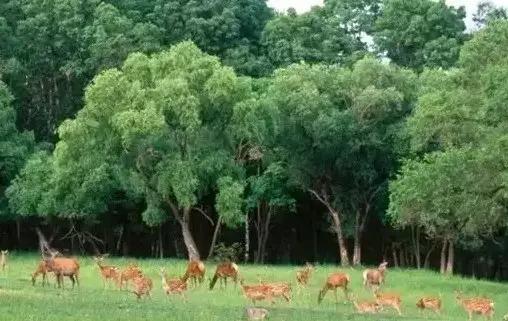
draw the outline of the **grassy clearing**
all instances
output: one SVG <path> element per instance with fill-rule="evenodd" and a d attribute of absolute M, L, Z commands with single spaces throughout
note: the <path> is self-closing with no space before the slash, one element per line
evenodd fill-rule
<path fill-rule="evenodd" d="M 71 290 L 70 281 L 66 279 L 66 288 L 62 290 L 54 288 L 54 277 L 50 278 L 51 286 L 44 288 L 38 283 L 33 288 L 30 281 L 30 275 L 38 260 L 38 256 L 12 253 L 10 257 L 8 270 L 0 275 L 0 319 L 4 321 L 14 320 L 18 321 L 115 320 L 166 320 L 226 321 L 233 320 L 243 320 L 243 308 L 251 304 L 242 296 L 240 288 L 233 288 L 208 290 L 208 281 L 215 269 L 215 264 L 207 263 L 207 281 L 200 288 L 188 290 L 188 302 L 184 302 L 178 297 L 166 297 L 161 288 L 161 283 L 158 273 L 160 267 L 165 267 L 170 276 L 183 275 L 186 262 L 173 260 L 137 260 L 143 270 L 154 279 L 154 289 L 151 299 L 144 299 L 138 302 L 132 293 L 117 290 L 112 286 L 104 290 L 98 269 L 92 259 L 88 257 L 80 258 L 80 273 L 81 287 Z M 508 285 L 455 277 L 448 278 L 432 272 L 409 270 L 388 270 L 385 291 L 396 291 L 402 295 L 404 315 L 400 317 L 388 309 L 378 315 L 372 316 L 357 315 L 350 303 L 335 304 L 332 292 L 328 293 L 321 305 L 317 305 L 317 295 L 328 273 L 341 269 L 331 266 L 318 266 L 312 277 L 309 287 L 298 294 L 294 290 L 292 303 L 279 301 L 272 307 L 267 306 L 270 311 L 270 320 L 289 320 L 293 321 L 328 320 L 467 320 L 467 315 L 455 303 L 453 290 L 461 290 L 467 295 L 487 295 L 496 301 L 496 311 L 495 320 L 501 320 L 503 315 L 508 312 Z M 260 278 L 267 281 L 290 281 L 295 285 L 295 272 L 298 267 L 278 266 L 250 266 L 240 266 L 240 271 L 247 283 L 255 282 Z M 430 313 L 421 315 L 414 306 L 417 298 L 423 295 L 438 295 L 440 292 L 444 302 L 443 316 L 436 316 Z M 352 279 L 352 290 L 360 298 L 370 298 L 370 293 L 363 289 L 361 283 L 361 270 L 348 269 Z M 120 266 L 128 265 L 129 259 L 108 259 L 108 263 Z"/>

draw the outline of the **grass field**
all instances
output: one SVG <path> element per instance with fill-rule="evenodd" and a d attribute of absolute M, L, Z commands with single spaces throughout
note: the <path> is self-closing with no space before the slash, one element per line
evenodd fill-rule
<path fill-rule="evenodd" d="M 171 260 L 136 260 L 144 272 L 154 279 L 154 288 L 151 299 L 143 299 L 138 302 L 132 293 L 117 290 L 112 286 L 104 290 L 97 266 L 90 257 L 80 257 L 80 288 L 71 289 L 70 281 L 66 279 L 66 288 L 62 290 L 54 287 L 54 277 L 50 277 L 51 285 L 43 288 L 39 281 L 34 288 L 29 280 L 39 258 L 34 255 L 10 253 L 8 270 L 0 274 L 0 320 L 7 321 L 14 320 L 18 321 L 115 320 L 166 320 L 226 321 L 244 320 L 244 307 L 251 304 L 243 296 L 239 287 L 235 288 L 229 284 L 227 289 L 216 288 L 212 292 L 208 288 L 208 278 L 212 276 L 216 266 L 212 263 L 207 263 L 207 282 L 196 289 L 190 289 L 187 294 L 188 301 L 184 302 L 177 296 L 168 297 L 162 292 L 160 279 L 158 273 L 160 267 L 165 267 L 170 276 L 182 275 L 185 269 L 186 262 Z M 508 286 L 504 284 L 453 277 L 444 277 L 432 272 L 409 270 L 389 270 L 384 290 L 401 293 L 403 302 L 402 308 L 403 316 L 396 316 L 394 312 L 388 309 L 380 314 L 372 316 L 358 315 L 354 312 L 353 306 L 348 303 L 335 304 L 332 292 L 328 293 L 321 305 L 317 305 L 317 295 L 326 277 L 331 272 L 341 269 L 333 266 L 318 266 L 312 277 L 309 287 L 298 294 L 294 290 L 292 303 L 277 301 L 273 307 L 265 303 L 259 304 L 270 311 L 269 320 L 289 320 L 293 321 L 330 320 L 467 320 L 466 314 L 455 302 L 453 290 L 462 290 L 465 295 L 485 295 L 495 300 L 496 313 L 494 320 L 502 320 L 503 315 L 508 313 Z M 295 290 L 295 272 L 298 267 L 289 266 L 240 266 L 240 272 L 248 284 L 261 279 L 268 281 L 291 281 Z M 439 316 L 431 314 L 420 314 L 414 305 L 418 297 L 424 295 L 438 295 L 441 293 L 444 304 L 443 314 Z M 361 287 L 361 270 L 348 269 L 352 279 L 352 291 L 360 298 L 370 298 L 371 294 Z M 122 267 L 133 260 L 127 259 L 110 259 L 106 262 Z"/>

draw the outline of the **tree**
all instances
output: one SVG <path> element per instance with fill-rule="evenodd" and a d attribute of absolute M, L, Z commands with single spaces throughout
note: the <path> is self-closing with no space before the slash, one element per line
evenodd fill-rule
<path fill-rule="evenodd" d="M 478 4 L 477 11 L 473 16 L 473 20 L 478 28 L 483 27 L 491 21 L 500 19 L 504 19 L 504 20 L 508 19 L 508 13 L 506 9 L 502 7 L 497 7 L 490 1 L 486 0 L 482 1 Z"/>
<path fill-rule="evenodd" d="M 420 71 L 425 67 L 436 67 L 449 68 L 455 65 L 459 55 L 460 48 L 466 39 L 464 19 L 466 10 L 462 7 L 457 9 L 447 6 L 444 0 L 437 1 L 425 0 L 406 1 L 402 0 L 386 0 L 383 5 L 380 15 L 376 22 L 374 37 L 375 42 L 381 54 L 385 55 L 397 64 Z"/>
<path fill-rule="evenodd" d="M 193 213 L 207 214 L 196 209 L 200 198 L 211 189 L 220 188 L 218 207 L 231 222 L 231 213 L 239 212 L 230 201 L 239 199 L 241 187 L 232 188 L 220 178 L 238 174 L 231 152 L 224 143 L 227 136 L 226 130 L 232 116 L 235 105 L 250 95 L 249 83 L 246 79 L 238 78 L 230 68 L 221 66 L 217 58 L 203 54 L 193 43 L 185 42 L 174 47 L 169 51 L 149 57 L 141 53 L 131 55 L 120 70 L 114 69 L 108 70 L 97 76 L 87 90 L 85 97 L 85 106 L 74 120 L 67 120 L 59 128 L 60 139 L 53 154 L 55 191 L 58 204 L 56 212 L 77 213 L 80 217 L 104 212 L 112 194 L 119 190 L 133 197 L 142 197 L 147 207 L 141 216 L 148 225 L 159 226 L 171 216 L 180 224 L 185 244 L 190 258 L 199 258 L 200 254 L 190 229 L 190 222 Z"/>

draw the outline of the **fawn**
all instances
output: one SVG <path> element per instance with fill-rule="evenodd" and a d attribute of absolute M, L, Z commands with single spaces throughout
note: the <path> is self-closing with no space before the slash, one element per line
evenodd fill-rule
<path fill-rule="evenodd" d="M 376 303 L 381 307 L 381 311 L 384 306 L 389 306 L 393 308 L 397 311 L 399 315 L 402 315 L 401 310 L 401 299 L 400 295 L 393 293 L 381 293 L 376 291 L 375 294 L 376 299 Z"/>
<path fill-rule="evenodd" d="M 2 271 L 5 271 L 5 269 L 7 266 L 7 259 L 9 252 L 8 250 L 1 250 L 0 260 L 0 264 L 2 268 Z"/>
<path fill-rule="evenodd" d="M 348 285 L 350 282 L 350 278 L 348 274 L 340 272 L 336 272 L 329 275 L 322 289 L 319 293 L 318 298 L 318 303 L 321 303 L 324 297 L 329 290 L 333 290 L 335 295 L 336 302 L 338 302 L 337 291 L 338 287 L 342 289 L 347 299 L 349 299 L 349 292 Z"/>
<path fill-rule="evenodd" d="M 168 278 L 166 272 L 164 268 L 160 268 L 160 274 L 162 278 L 162 286 L 164 291 L 167 295 L 172 294 L 177 294 L 181 295 L 184 300 L 185 298 L 184 292 L 187 290 L 187 283 L 183 281 L 179 278 L 171 279 Z"/>
<path fill-rule="evenodd" d="M 313 265 L 307 262 L 303 269 L 300 270 L 296 272 L 296 276 L 297 282 L 300 286 L 306 286 L 308 283 L 312 273 L 314 269 Z"/>
<path fill-rule="evenodd" d="M 245 285 L 243 279 L 240 282 L 244 296 L 252 301 L 255 306 L 256 302 L 256 301 L 260 301 L 265 300 L 269 301 L 273 304 L 274 303 L 271 290 L 269 287 L 261 285 Z"/>
<path fill-rule="evenodd" d="M 190 260 L 188 264 L 187 269 L 182 279 L 185 283 L 189 278 L 192 280 L 195 287 L 199 284 L 197 282 L 202 283 L 204 279 L 205 270 L 205 266 L 203 262 L 198 260 Z"/>
<path fill-rule="evenodd" d="M 476 297 L 472 298 L 464 298 L 461 293 L 456 293 L 456 297 L 457 301 L 464 309 L 468 314 L 469 320 L 473 320 L 472 319 L 473 314 L 479 314 L 484 316 L 489 319 L 492 319 L 494 312 L 494 302 L 487 298 Z"/>
<path fill-rule="evenodd" d="M 259 286 L 263 289 L 270 292 L 270 296 L 274 298 L 281 297 L 287 301 L 285 302 L 290 302 L 291 300 L 291 286 L 290 284 L 285 282 L 275 283 L 264 283 L 264 282 Z"/>
<path fill-rule="evenodd" d="M 246 314 L 248 320 L 264 320 L 268 315 L 268 310 L 264 309 L 265 308 L 247 307 L 245 310 L 245 316 Z"/>
<path fill-rule="evenodd" d="M 433 297 L 422 297 L 417 301 L 416 306 L 421 311 L 426 309 L 434 311 L 436 314 L 440 314 L 441 312 L 442 303 L 441 298 Z"/>
<path fill-rule="evenodd" d="M 375 301 L 365 301 L 367 300 L 359 301 L 357 299 L 355 295 L 352 300 L 354 306 L 357 312 L 357 313 L 362 314 L 373 314 L 377 313 L 381 310 L 381 306 Z"/>
<path fill-rule="evenodd" d="M 94 260 L 97 264 L 100 270 L 101 275 L 103 282 L 103 287 L 106 287 L 108 280 L 116 281 L 118 285 L 118 280 L 120 276 L 120 272 L 118 268 L 114 266 L 111 266 L 103 265 L 104 259 L 104 257 L 108 256 L 107 253 L 106 255 L 102 255 L 94 257 Z"/>
<path fill-rule="evenodd" d="M 124 289 L 124 285 L 128 287 L 128 282 L 136 278 L 138 278 L 142 276 L 142 272 L 139 267 L 135 264 L 131 264 L 121 271 L 119 278 L 117 280 L 119 289 Z"/>
<path fill-rule="evenodd" d="M 223 262 L 217 266 L 216 271 L 210 283 L 210 290 L 212 290 L 216 283 L 219 278 L 219 283 L 221 283 L 220 281 L 222 280 L 224 284 L 224 288 L 228 287 L 227 286 L 227 278 L 231 278 L 234 282 L 236 286 L 239 272 L 238 266 L 235 263 L 231 262 Z"/>
<path fill-rule="evenodd" d="M 56 257 L 60 253 L 54 251 L 49 258 L 44 258 L 45 263 L 47 267 L 47 270 L 54 272 L 57 280 L 58 287 L 63 287 L 63 277 L 66 276 L 70 278 L 72 282 L 73 289 L 76 282 L 79 287 L 79 271 L 80 265 L 76 258 Z"/>
<path fill-rule="evenodd" d="M 153 283 L 151 279 L 150 278 L 146 276 L 141 275 L 133 278 L 132 281 L 134 286 L 134 290 L 132 291 L 136 296 L 138 300 L 144 295 L 148 297 L 152 297 L 150 293 L 153 287 Z"/>
<path fill-rule="evenodd" d="M 382 284 L 384 284 L 385 274 L 387 266 L 388 263 L 385 261 L 381 263 L 377 269 L 366 269 L 363 273 L 363 283 L 364 287 L 369 287 L 371 290 L 375 285 L 375 291 Z"/>

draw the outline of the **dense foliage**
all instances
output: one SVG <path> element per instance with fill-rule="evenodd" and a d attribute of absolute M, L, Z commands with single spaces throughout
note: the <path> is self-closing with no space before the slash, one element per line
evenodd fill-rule
<path fill-rule="evenodd" d="M 481 262 L 503 261 L 508 200 L 507 173 L 508 26 L 506 10 L 482 1 L 474 18 L 479 29 L 468 35 L 464 27 L 465 8 L 454 8 L 439 0 L 330 0 L 306 13 L 274 13 L 263 0 L 200 1 L 162 0 L 11 0 L 0 3 L 0 212 L 6 234 L 18 236 L 8 246 L 33 247 L 31 226 L 44 226 L 53 240 L 71 248 L 127 254 L 205 257 L 221 252 L 241 246 L 245 260 L 270 261 L 339 260 L 344 265 L 370 263 L 386 258 L 396 265 L 440 267 L 442 272 L 457 270 L 467 273 Z M 500 276 L 501 264 L 494 263 L 488 275 Z"/>

